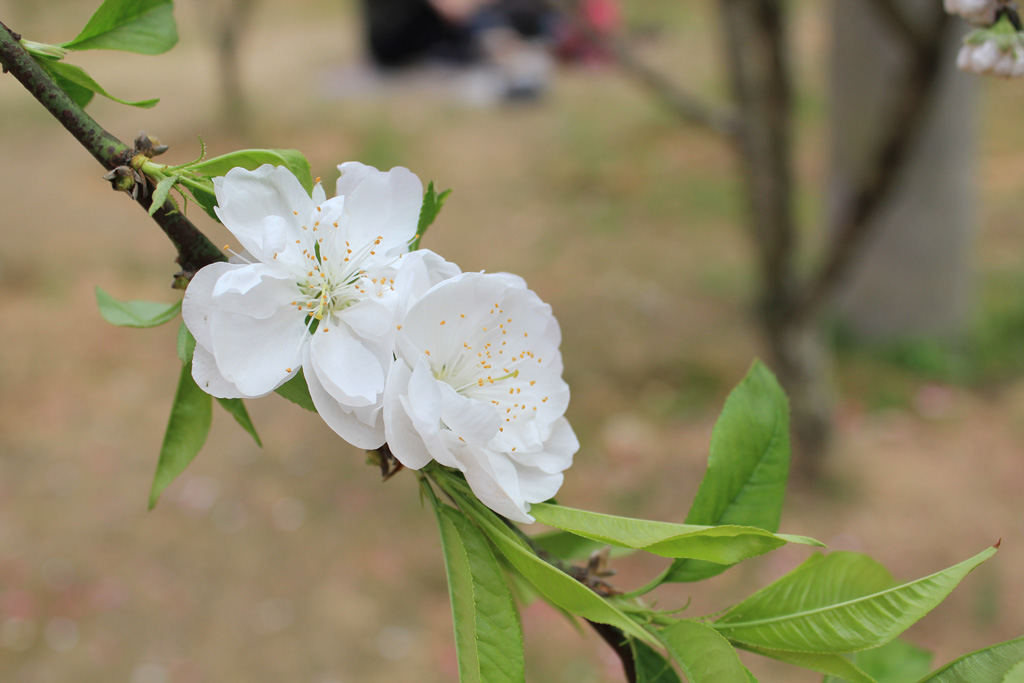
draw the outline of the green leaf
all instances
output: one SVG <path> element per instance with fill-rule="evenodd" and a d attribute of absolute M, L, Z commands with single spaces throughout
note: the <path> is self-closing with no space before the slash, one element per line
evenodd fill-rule
<path fill-rule="evenodd" d="M 176 44 L 178 38 L 173 13 L 172 0 L 105 0 L 92 16 L 78 36 L 69 42 L 63 43 L 62 47 L 73 50 L 104 49 L 121 50 L 150 55 L 166 52 Z"/>
<path fill-rule="evenodd" d="M 167 199 L 171 189 L 178 180 L 178 176 L 166 176 L 160 180 L 153 191 L 151 204 L 148 215 L 152 216 L 163 206 Z"/>
<path fill-rule="evenodd" d="M 308 386 L 304 377 L 303 371 L 301 368 L 293 378 L 289 380 L 275 390 L 276 393 L 299 406 L 311 412 L 317 412 L 309 393 Z"/>
<path fill-rule="evenodd" d="M 212 397 L 201 390 L 196 384 L 192 377 L 190 365 L 186 364 L 182 369 L 177 390 L 149 498 L 149 509 L 153 509 L 161 494 L 172 481 L 184 471 L 198 453 L 205 441 L 212 423 Z"/>
<path fill-rule="evenodd" d="M 183 321 L 179 327 L 177 342 L 177 354 L 182 363 L 191 367 L 196 341 Z"/>
<path fill-rule="evenodd" d="M 242 400 L 237 398 L 217 398 L 217 400 L 222 407 L 233 416 L 235 420 L 254 440 L 259 447 L 263 447 L 261 441 L 249 416 L 246 408 Z"/>
<path fill-rule="evenodd" d="M 61 61 L 40 61 L 41 66 L 81 105 L 85 106 L 79 99 L 84 96 L 82 91 L 88 91 L 102 96 L 122 104 L 142 108 L 151 108 L 158 103 L 160 99 L 153 99 L 138 101 L 126 101 L 111 95 L 80 67 Z M 72 87 L 70 91 L 66 86 L 69 82 Z M 86 101 L 91 99 L 91 95 Z"/>
<path fill-rule="evenodd" d="M 1024 661 L 1024 637 L 1022 637 L 985 648 L 960 657 L 922 679 L 918 683 L 1020 683 L 1024 678 L 1024 670 L 1020 667 Z"/>
<path fill-rule="evenodd" d="M 629 640 L 634 660 L 636 675 L 636 683 L 681 683 L 681 679 L 670 663 L 662 654 L 645 644 L 634 639 Z"/>
<path fill-rule="evenodd" d="M 880 683 L 914 683 L 931 670 L 932 653 L 901 640 L 894 640 L 884 646 L 858 653 L 856 657 L 856 664 Z"/>
<path fill-rule="evenodd" d="M 287 167 L 298 179 L 309 194 L 312 190 L 314 183 L 309 162 L 300 151 L 289 149 L 252 149 L 238 151 L 204 160 L 187 166 L 189 170 L 210 178 L 226 175 L 232 168 L 239 167 L 249 170 L 254 170 L 265 164 Z"/>
<path fill-rule="evenodd" d="M 821 546 L 820 542 L 805 537 L 773 534 L 765 530 L 752 527 L 728 526 L 710 527 L 659 522 L 612 516 L 542 503 L 531 505 L 531 514 L 540 522 L 603 543 L 636 549 L 671 558 L 687 557 L 722 563 L 733 563 L 762 554 L 789 542 Z"/>
<path fill-rule="evenodd" d="M 751 652 L 840 679 L 852 683 L 878 683 L 874 678 L 862 670 L 848 658 L 838 654 L 828 654 L 779 651 L 740 644 L 737 646 Z"/>
<path fill-rule="evenodd" d="M 790 458 L 788 403 L 785 394 L 773 375 L 763 363 L 755 361 L 742 382 L 731 392 L 712 434 L 708 467 L 686 520 L 686 524 L 753 526 L 773 532 L 778 530 L 787 482 Z M 723 572 L 730 566 L 683 559 L 675 561 L 664 576 L 664 582 L 684 582 L 704 580 Z"/>
<path fill-rule="evenodd" d="M 721 681 L 739 681 L 747 680 L 747 674 L 733 646 L 712 627 L 702 623 L 688 620 L 681 620 L 661 630 L 660 634 L 690 683 L 717 683 Z"/>
<path fill-rule="evenodd" d="M 430 181 L 425 192 L 417 227 L 416 236 L 410 246 L 411 251 L 419 248 L 420 241 L 427 230 L 436 219 L 452 190 L 448 189 L 438 194 L 434 187 L 433 181 Z"/>
<path fill-rule="evenodd" d="M 560 530 L 555 530 L 531 536 L 531 540 L 535 545 L 553 556 L 563 560 L 584 560 L 588 558 L 595 552 L 602 550 L 608 544 L 581 537 L 572 533 Z M 609 556 L 613 558 L 626 556 L 633 553 L 632 549 L 612 547 Z"/>
<path fill-rule="evenodd" d="M 174 319 L 178 314 L 182 305 L 180 300 L 169 305 L 163 303 L 133 300 L 123 302 L 116 299 L 102 289 L 97 286 L 94 291 L 101 316 L 109 323 L 123 327 L 146 328 L 155 327 Z"/>
<path fill-rule="evenodd" d="M 74 102 L 84 109 L 92 100 L 95 93 L 90 89 L 82 86 L 60 75 L 51 69 L 47 69 L 44 65 L 44 70 L 48 72 L 58 86 L 74 100 Z"/>
<path fill-rule="evenodd" d="M 435 503 L 447 571 L 461 683 L 492 683 L 525 681 L 522 629 L 509 588 L 501 569 L 485 537 L 460 512 L 449 506 Z"/>
<path fill-rule="evenodd" d="M 538 557 L 506 526 L 497 521 L 495 514 L 486 508 L 481 509 L 476 503 L 450 488 L 444 488 L 448 493 L 453 495 L 472 520 L 508 560 L 515 570 L 536 588 L 551 603 L 573 614 L 589 620 L 614 626 L 622 630 L 625 635 L 634 637 L 656 646 L 658 642 L 634 621 L 615 606 L 569 575 Z"/>
<path fill-rule="evenodd" d="M 856 553 L 837 553 L 824 557 L 812 558 L 774 583 L 723 613 L 714 625 L 730 640 L 776 650 L 824 653 L 849 653 L 880 646 L 895 638 L 939 604 L 969 572 L 996 552 L 996 547 L 990 547 L 968 560 L 924 578 L 898 586 L 881 589 L 887 572 L 871 559 Z"/>

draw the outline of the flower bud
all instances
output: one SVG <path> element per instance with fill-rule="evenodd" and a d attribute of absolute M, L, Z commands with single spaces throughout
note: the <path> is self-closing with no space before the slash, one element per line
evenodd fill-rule
<path fill-rule="evenodd" d="M 989 39 L 982 42 L 968 41 L 962 46 L 957 58 L 957 66 L 962 71 L 980 74 L 992 74 L 1006 78 L 1024 75 L 1024 46 L 1018 41 L 1005 42 L 1002 46 L 995 40 Z"/>
<path fill-rule="evenodd" d="M 117 191 L 132 192 L 136 186 L 135 174 L 131 168 L 127 166 L 118 166 L 107 174 L 103 176 L 103 179 L 110 181 L 113 188 Z"/>

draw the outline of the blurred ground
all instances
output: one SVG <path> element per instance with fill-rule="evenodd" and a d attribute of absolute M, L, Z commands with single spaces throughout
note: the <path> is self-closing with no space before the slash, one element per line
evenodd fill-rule
<path fill-rule="evenodd" d="M 110 327 L 95 312 L 94 284 L 119 297 L 172 301 L 173 250 L 136 206 L 105 188 L 99 167 L 9 77 L 0 79 L 0 631 L 0 681 L 129 681 L 133 683 L 454 681 L 457 675 L 443 570 L 432 517 L 419 507 L 414 478 L 401 475 L 386 484 L 315 418 L 273 396 L 249 406 L 265 446 L 261 451 L 221 412 L 205 451 L 150 514 L 146 499 L 178 371 L 174 350 L 175 325 L 141 332 Z M 538 106 L 481 110 L 420 88 L 390 88 L 371 97 L 344 97 L 344 77 L 360 52 L 351 6 L 322 0 L 287 9 L 264 2 L 244 53 L 253 124 L 248 140 L 220 124 L 211 32 L 195 1 L 179 2 L 180 47 L 160 58 L 98 53 L 74 56 L 110 91 L 126 98 L 163 97 L 155 110 L 140 111 L 97 100 L 89 111 L 123 140 L 143 128 L 171 145 L 171 160 L 193 159 L 201 133 L 215 155 L 240 146 L 299 147 L 331 187 L 335 164 L 354 158 L 386 168 L 400 163 L 456 192 L 424 243 L 465 268 L 517 271 L 553 306 L 563 326 L 566 373 L 575 395 L 569 414 L 583 445 L 559 499 L 576 507 L 682 521 L 701 475 L 711 428 L 722 401 L 759 349 L 748 314 L 751 275 L 731 159 L 719 142 L 679 123 L 610 71 L 559 72 L 550 98 Z M 824 493 L 792 492 L 782 529 L 873 554 L 903 580 L 917 578 L 962 560 L 1002 537 L 1004 549 L 908 635 L 942 660 L 1024 633 L 1024 382 L 1006 369 L 1019 366 L 1021 314 L 1024 134 L 1017 122 L 1024 94 L 1018 81 L 986 83 L 980 169 L 979 322 L 993 350 L 981 372 L 954 372 L 925 345 L 886 357 L 850 352 L 839 372 L 842 387 L 841 440 Z M 630 19 L 662 28 L 642 54 L 704 92 L 717 93 L 715 18 L 704 4 L 636 2 Z M 621 681 L 617 663 L 591 633 L 579 634 L 543 604 L 523 614 L 530 681 Z M 819 3 L 802 3 L 795 34 L 802 71 L 800 166 L 806 178 L 822 178 L 824 109 L 820 94 L 824 28 Z M 700 585 L 668 588 L 660 604 L 673 608 L 692 598 L 689 614 L 712 613 L 799 563 L 808 551 L 787 548 Z M 52 2 L 44 6 L 1 0 L 0 19 L 36 41 L 66 41 L 87 19 L 92 3 Z M 619 586 L 636 586 L 661 565 L 631 558 L 620 563 Z M 747 658 L 762 681 L 818 681 Z M 808 185 L 800 207 L 811 221 L 819 215 L 820 181 Z M 196 211 L 192 217 L 223 243 L 227 237 Z"/>

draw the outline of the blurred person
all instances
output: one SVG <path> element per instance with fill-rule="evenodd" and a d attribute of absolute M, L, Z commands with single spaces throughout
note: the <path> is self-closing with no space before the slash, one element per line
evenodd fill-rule
<path fill-rule="evenodd" d="M 367 44 L 370 56 L 376 65 L 387 68 L 403 67 L 427 59 L 464 65 L 478 61 L 481 55 L 469 25 L 456 19 L 457 14 L 446 14 L 428 0 L 363 0 L 363 14 L 365 21 Z M 455 0 L 448 0 L 445 4 L 449 5 Z"/>
<path fill-rule="evenodd" d="M 369 55 L 375 64 L 386 69 L 400 68 L 422 63 L 438 63 L 460 67 L 480 67 L 474 77 L 475 99 L 486 102 L 504 99 L 534 99 L 544 91 L 550 78 L 551 62 L 549 46 L 556 15 L 546 0 L 362 0 Z"/>

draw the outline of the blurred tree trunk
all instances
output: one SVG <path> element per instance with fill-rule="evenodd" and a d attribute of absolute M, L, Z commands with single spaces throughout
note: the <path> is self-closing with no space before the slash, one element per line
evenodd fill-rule
<path fill-rule="evenodd" d="M 784 0 L 720 0 L 730 78 L 737 106 L 737 132 L 735 136 L 745 182 L 751 230 L 759 264 L 759 318 L 771 364 L 790 397 L 795 460 L 794 474 L 809 483 L 820 480 L 833 437 L 833 394 L 829 355 L 821 334 L 821 319 L 880 227 L 879 215 L 907 176 L 906 161 L 911 158 L 932 104 L 946 55 L 942 49 L 952 24 L 939 3 L 928 0 L 919 25 L 906 11 L 903 0 L 859 0 L 879 21 L 872 35 L 859 37 L 869 48 L 883 38 L 894 40 L 907 58 L 888 73 L 890 95 L 885 102 L 859 108 L 852 115 L 869 120 L 876 134 L 869 143 L 859 140 L 859 167 L 832 206 L 830 239 L 808 275 L 797 270 L 799 248 L 794 211 L 792 79 L 786 30 L 787 9 Z M 859 65 L 857 77 L 879 78 L 878 71 Z M 856 0 L 837 0 L 841 6 Z M 836 135 L 846 135 L 840 124 Z"/>
<path fill-rule="evenodd" d="M 969 246 L 972 211 L 973 79 L 954 68 L 960 36 L 948 32 L 933 103 L 922 119 L 918 142 L 909 153 L 893 193 L 874 215 L 873 239 L 867 245 L 837 296 L 841 317 L 855 335 L 870 342 L 927 336 L 954 339 L 963 332 L 969 313 L 970 289 Z M 875 113 L 890 109 L 900 86 L 899 75 L 907 70 L 912 55 L 898 35 L 886 30 L 885 21 L 866 0 L 843 0 L 833 3 L 833 39 L 830 94 L 832 107 L 830 209 L 842 205 L 863 174 L 870 155 L 886 132 L 882 127 L 886 122 Z M 929 24 L 940 9 L 936 0 L 898 0 L 908 20 L 919 29 Z"/>

